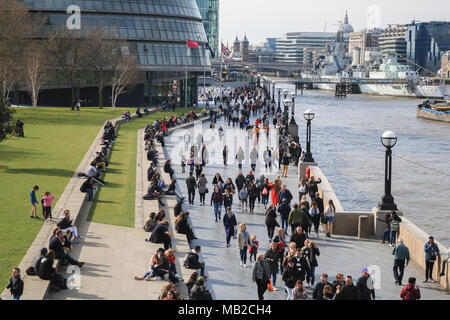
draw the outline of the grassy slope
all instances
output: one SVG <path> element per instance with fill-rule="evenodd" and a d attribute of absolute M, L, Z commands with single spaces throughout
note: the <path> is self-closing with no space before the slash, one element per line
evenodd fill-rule
<path fill-rule="evenodd" d="M 136 179 L 137 131 L 141 128 L 145 127 L 147 123 L 168 115 L 160 113 L 158 115 L 154 115 L 121 125 L 111 156 L 108 170 L 104 178 L 109 184 L 105 187 L 101 187 L 97 193 L 89 215 L 88 220 L 93 222 L 123 226 L 133 228 L 135 224 L 135 201 Z"/>
<path fill-rule="evenodd" d="M 53 108 L 39 108 L 35 110 L 28 108 L 18 108 L 14 118 L 21 118 L 25 124 L 24 128 L 25 140 L 13 137 L 0 143 L 0 286 L 6 285 L 12 268 L 18 264 L 34 239 L 42 224 L 41 220 L 30 219 L 29 191 L 34 184 L 41 186 L 37 194 L 39 201 L 45 188 L 56 195 L 55 204 L 92 142 L 105 120 L 112 119 L 120 116 L 126 109 L 119 109 L 113 113 L 108 107 L 103 110 L 83 108 L 80 115 L 67 109 Z"/>

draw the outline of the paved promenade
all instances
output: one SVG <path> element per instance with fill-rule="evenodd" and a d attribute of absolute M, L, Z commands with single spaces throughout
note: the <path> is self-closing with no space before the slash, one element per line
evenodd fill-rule
<path fill-rule="evenodd" d="M 219 172 L 224 180 L 229 177 L 234 181 L 238 171 L 237 165 L 234 160 L 234 154 L 230 153 L 228 159 L 229 165 L 226 169 L 221 162 L 208 165 L 203 169 L 208 181 L 208 188 L 211 192 L 206 195 L 206 206 L 199 206 L 199 197 L 197 192 L 194 206 L 185 203 L 185 210 L 189 211 L 196 235 L 200 239 L 193 242 L 201 245 L 209 276 L 208 285 L 213 291 L 216 299 L 230 299 L 253 300 L 257 299 L 256 284 L 252 284 L 251 277 L 253 264 L 248 263 L 246 270 L 239 265 L 239 252 L 237 248 L 236 240 L 232 240 L 230 248 L 226 248 L 225 231 L 221 221 L 215 223 L 213 209 L 210 205 L 210 200 L 212 189 L 211 183 L 215 173 Z M 395 285 L 392 270 L 393 263 L 392 248 L 386 245 L 381 245 L 375 240 L 365 240 L 341 236 L 334 236 L 330 239 L 325 238 L 322 229 L 318 238 L 314 237 L 310 238 L 318 244 L 321 254 L 318 260 L 319 265 L 315 273 L 317 282 L 322 272 L 328 273 L 330 282 L 335 280 L 335 275 L 339 272 L 352 275 L 355 282 L 361 275 L 362 268 L 372 265 L 377 265 L 381 268 L 380 289 L 375 291 L 378 299 L 399 299 L 401 287 Z M 259 253 L 264 253 L 268 248 L 269 243 L 264 218 L 264 207 L 256 203 L 255 214 L 242 213 L 236 193 L 233 200 L 233 211 L 236 215 L 238 223 L 245 223 L 250 234 L 256 234 L 260 244 Z M 434 285 L 428 284 L 422 284 L 423 272 L 410 265 L 406 269 L 403 283 L 407 283 L 407 277 L 415 276 L 422 291 L 422 299 L 449 299 L 448 295 L 440 293 Z M 297 167 L 290 166 L 287 179 L 283 177 L 283 181 L 291 191 L 294 197 L 293 201 L 297 201 Z M 214 145 L 217 150 L 222 150 L 223 146 L 218 134 L 216 129 L 212 138 L 209 130 L 204 138 L 208 149 L 212 149 Z M 265 299 L 285 299 L 284 282 L 278 274 L 276 286 L 280 290 L 265 294 Z M 187 174 L 182 174 L 180 165 L 173 160 L 178 186 L 183 193 L 187 195 L 185 180 Z M 181 142 L 177 139 L 168 138 L 166 143 L 167 153 L 174 155 Z M 243 131 L 236 142 L 237 146 L 244 146 L 247 139 L 247 133 Z M 271 181 L 282 172 L 274 169 L 272 173 L 263 171 Z M 260 139 L 260 159 L 266 145 L 264 139 Z M 251 168 L 248 163 L 242 167 L 245 176 Z M 255 178 L 260 175 L 262 166 L 258 162 Z M 215 129 L 222 125 L 225 130 L 228 126 L 220 119 Z M 197 134 L 192 128 L 189 135 L 195 138 Z M 210 128 L 206 122 L 203 126 L 204 133 Z M 220 148 L 217 147 L 217 143 L 221 144 Z M 219 159 L 223 159 L 220 152 Z"/>

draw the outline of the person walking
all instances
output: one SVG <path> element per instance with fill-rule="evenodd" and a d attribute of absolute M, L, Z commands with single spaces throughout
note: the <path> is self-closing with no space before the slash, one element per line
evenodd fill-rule
<path fill-rule="evenodd" d="M 213 206 L 214 207 L 215 219 L 216 222 L 221 220 L 221 209 L 223 202 L 223 197 L 222 192 L 221 192 L 219 187 L 217 186 L 216 186 L 214 191 L 211 196 L 211 206 Z"/>
<path fill-rule="evenodd" d="M 305 197 L 308 192 L 308 187 L 307 189 L 306 179 L 304 178 L 302 178 L 299 184 L 299 191 L 298 189 L 299 197 L 299 202 L 301 202 L 303 197 L 304 195 Z"/>
<path fill-rule="evenodd" d="M 291 227 L 291 233 L 293 234 L 295 231 L 297 227 L 302 226 L 303 222 L 303 216 L 302 212 L 299 208 L 298 204 L 296 203 L 294 203 L 293 208 L 289 214 L 288 221 L 288 223 Z"/>
<path fill-rule="evenodd" d="M 229 153 L 227 145 L 225 145 L 222 153 L 223 157 L 223 162 L 225 167 L 229 165 L 227 163 L 228 161 L 228 151 Z"/>
<path fill-rule="evenodd" d="M 265 213 L 265 222 L 267 229 L 268 234 L 269 242 L 273 242 L 272 241 L 274 234 L 275 227 L 279 227 L 279 225 L 276 219 L 277 215 L 276 214 L 276 208 L 272 203 L 268 208 Z"/>
<path fill-rule="evenodd" d="M 328 201 L 328 205 L 326 208 L 324 212 L 324 216 L 326 219 L 326 225 L 325 223 L 326 231 L 326 237 L 331 238 L 331 234 L 333 233 L 333 228 L 334 218 L 336 210 L 332 200 L 331 199 Z"/>
<path fill-rule="evenodd" d="M 357 287 L 353 284 L 353 280 L 351 276 L 349 274 L 346 278 L 346 280 L 345 285 L 341 288 L 342 287 L 337 288 L 335 300 L 349 300 L 351 301 L 360 300 L 359 295 L 359 293 Z"/>
<path fill-rule="evenodd" d="M 386 243 L 386 239 L 390 244 L 390 235 L 391 231 L 390 224 L 391 213 L 389 212 L 387 212 L 384 217 L 383 219 L 377 218 L 377 220 L 386 224 L 385 228 L 384 229 L 382 239 L 380 242 L 381 244 L 385 244 Z"/>
<path fill-rule="evenodd" d="M 199 193 L 200 199 L 200 205 L 203 206 L 205 205 L 205 201 L 206 193 L 208 192 L 207 185 L 208 182 L 206 178 L 204 173 L 201 173 L 200 177 L 197 183 L 197 188 Z"/>
<path fill-rule="evenodd" d="M 424 283 L 429 282 L 433 283 L 437 282 L 433 279 L 433 270 L 434 264 L 437 259 L 437 256 L 441 255 L 440 254 L 439 249 L 437 245 L 434 241 L 434 237 L 430 236 L 428 241 L 424 246 L 426 265 L 426 271 Z"/>
<path fill-rule="evenodd" d="M 271 172 L 272 168 L 272 152 L 268 145 L 267 147 L 263 154 L 263 158 L 265 163 L 265 167 L 266 171 L 268 168 Z"/>
<path fill-rule="evenodd" d="M 24 289 L 24 283 L 22 279 L 21 280 L 20 269 L 18 268 L 14 268 L 9 283 L 5 289 L 9 289 L 11 294 L 13 298 L 13 300 L 19 300 L 23 293 Z"/>
<path fill-rule="evenodd" d="M 271 189 L 269 186 L 269 182 L 268 178 L 265 178 L 261 188 L 261 199 L 263 205 L 266 210 L 269 199 L 269 193 Z"/>
<path fill-rule="evenodd" d="M 225 228 L 226 236 L 226 241 L 227 247 L 230 247 L 230 242 L 231 238 L 235 235 L 237 225 L 237 221 L 235 216 L 230 207 L 227 207 L 227 212 L 224 216 L 223 223 Z"/>
<path fill-rule="evenodd" d="M 402 221 L 401 219 L 398 215 L 396 211 L 393 211 L 389 220 L 390 230 L 390 246 L 392 247 L 395 245 L 396 237 L 400 229 L 400 222 Z"/>
<path fill-rule="evenodd" d="M 361 300 L 375 300 L 375 291 L 373 282 L 372 278 L 371 278 L 367 268 L 364 268 L 362 272 L 362 276 L 358 279 L 357 283 L 357 287 L 360 299 Z"/>
<path fill-rule="evenodd" d="M 251 244 L 250 237 L 245 224 L 240 224 L 239 226 L 239 230 L 237 238 L 237 241 L 238 247 L 240 251 L 240 265 L 246 268 L 247 250 L 249 245 L 250 246 Z"/>
<path fill-rule="evenodd" d="M 252 279 L 254 284 L 256 282 L 257 286 L 258 298 L 260 300 L 264 300 L 264 293 L 266 292 L 270 277 L 270 270 L 267 262 L 264 257 L 261 253 L 258 257 L 257 261 L 254 266 L 252 274 Z"/>
<path fill-rule="evenodd" d="M 282 188 L 282 182 L 279 176 L 277 176 L 273 183 L 269 183 L 269 185 L 268 185 L 271 190 L 271 199 L 273 205 L 274 203 L 275 207 L 278 203 L 278 195 Z"/>
<path fill-rule="evenodd" d="M 240 191 L 239 193 L 239 197 L 241 201 L 242 210 L 243 214 L 244 212 L 248 212 L 247 210 L 248 196 L 248 192 L 245 185 L 244 185 Z"/>
<path fill-rule="evenodd" d="M 324 290 L 323 290 L 325 286 L 330 285 L 331 287 L 331 283 L 328 282 L 328 276 L 326 273 L 322 273 L 320 278 L 320 282 L 317 283 L 314 288 L 313 293 L 313 300 L 323 300 L 323 294 Z"/>
<path fill-rule="evenodd" d="M 259 195 L 259 191 L 253 182 L 254 181 L 249 181 L 248 183 L 248 187 L 249 205 L 250 214 L 252 214 L 254 213 L 255 203 Z"/>
<path fill-rule="evenodd" d="M 409 263 L 410 259 L 410 252 L 407 246 L 403 244 L 403 240 L 399 237 L 398 242 L 398 243 L 394 248 L 391 254 L 395 256 L 394 260 L 393 273 L 395 281 L 395 284 L 402 285 L 402 281 L 404 273 L 405 263 L 405 259 L 406 261 L 406 267 Z"/>
<path fill-rule="evenodd" d="M 259 241 L 257 241 L 256 236 L 254 233 L 251 237 L 251 244 L 249 250 L 249 255 L 250 253 L 249 259 L 250 263 L 257 260 L 257 256 L 259 245 Z M 253 257 L 253 261 L 252 259 Z"/>
<path fill-rule="evenodd" d="M 412 277 L 408 279 L 408 284 L 404 287 L 403 288 L 400 294 L 400 297 L 404 300 L 419 300 L 421 299 L 421 295 L 420 290 L 418 285 L 416 285 L 416 278 Z"/>
<path fill-rule="evenodd" d="M 308 286 L 314 287 L 315 279 L 315 270 L 318 265 L 317 256 L 320 256 L 320 251 L 318 245 L 317 245 L 312 241 L 311 240 L 308 244 L 306 249 L 305 249 L 303 254 L 306 255 L 307 259 L 309 260 L 310 270 L 311 273 L 309 279 L 307 279 L 307 282 Z"/>
<path fill-rule="evenodd" d="M 288 170 L 290 162 L 290 160 L 289 156 L 287 152 L 284 152 L 281 159 L 282 169 L 282 177 L 287 177 Z"/>
<path fill-rule="evenodd" d="M 277 243 L 273 242 L 271 242 L 270 247 L 270 249 L 266 251 L 265 255 L 265 259 L 268 263 L 270 271 L 270 275 L 272 280 L 272 284 L 274 288 L 274 291 L 279 291 L 276 287 L 276 282 L 278 271 L 279 253 Z"/>
<path fill-rule="evenodd" d="M 251 167 L 254 172 L 256 169 L 256 167 L 257 161 L 259 157 L 257 148 L 254 146 L 250 154 Z"/>
<path fill-rule="evenodd" d="M 293 297 L 293 291 L 296 285 L 296 284 L 300 279 L 300 271 L 296 266 L 297 260 L 294 258 L 289 258 L 287 266 L 283 273 L 282 279 L 285 283 L 285 285 L 287 293 L 287 300 L 293 300 L 292 295 Z"/>
<path fill-rule="evenodd" d="M 223 203 L 225 211 L 226 212 L 227 212 L 227 208 L 232 208 L 233 200 L 233 195 L 229 190 L 228 188 L 224 188 L 223 199 Z"/>
<path fill-rule="evenodd" d="M 319 235 L 319 229 L 321 214 L 319 209 L 318 208 L 316 201 L 313 201 L 311 205 L 311 207 L 309 213 L 312 219 L 312 222 L 314 226 L 314 230 L 316 234 L 317 238 Z"/>
<path fill-rule="evenodd" d="M 244 158 L 244 153 L 241 147 L 239 147 L 237 152 L 235 156 L 235 158 L 237 161 L 238 162 L 238 166 L 239 170 L 242 170 L 242 162 L 244 161 L 245 157 Z"/>
<path fill-rule="evenodd" d="M 287 232 L 289 215 L 291 211 L 291 207 L 289 205 L 287 200 L 286 199 L 282 199 L 284 200 L 279 205 L 277 210 L 280 214 L 281 222 L 281 227 L 284 231 L 285 233 Z"/>
<path fill-rule="evenodd" d="M 189 177 L 186 179 L 186 183 L 188 192 L 188 196 L 189 204 L 193 205 L 194 203 L 195 194 L 195 190 L 197 186 L 195 178 L 192 171 L 189 172 Z"/>

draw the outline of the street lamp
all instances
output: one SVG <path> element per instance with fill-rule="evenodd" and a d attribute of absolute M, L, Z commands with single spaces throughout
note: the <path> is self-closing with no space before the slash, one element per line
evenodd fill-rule
<path fill-rule="evenodd" d="M 284 110 L 285 113 L 288 112 L 289 108 L 291 107 L 292 103 L 291 99 L 286 98 L 286 99 L 283 100 Z"/>
<path fill-rule="evenodd" d="M 307 162 L 314 163 L 314 160 L 311 153 L 311 122 L 314 118 L 315 114 L 309 109 L 307 109 L 304 113 L 304 118 L 307 122 L 307 126 L 306 139 L 307 149 L 304 157 L 303 162 Z"/>
<path fill-rule="evenodd" d="M 289 91 L 286 89 L 285 88 L 282 92 L 284 96 L 284 99 L 286 99 L 288 95 Z"/>
<path fill-rule="evenodd" d="M 381 138 L 382 143 L 386 149 L 385 158 L 385 191 L 381 201 L 378 206 L 380 210 L 397 210 L 397 207 L 391 194 L 391 189 L 392 167 L 392 148 L 396 145 L 397 141 L 397 137 L 395 133 L 391 131 L 385 131 Z"/>
<path fill-rule="evenodd" d="M 292 116 L 290 122 L 290 124 L 296 124 L 295 117 L 295 100 L 297 96 L 298 95 L 294 92 L 292 92 L 291 91 L 290 96 L 292 100 Z"/>
<path fill-rule="evenodd" d="M 282 89 L 280 88 L 277 89 L 278 93 L 278 109 L 282 108 L 281 107 L 281 95 Z"/>

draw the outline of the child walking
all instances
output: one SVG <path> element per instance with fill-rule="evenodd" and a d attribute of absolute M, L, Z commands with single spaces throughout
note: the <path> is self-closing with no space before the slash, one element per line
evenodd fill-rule
<path fill-rule="evenodd" d="M 256 261 L 257 251 L 258 251 L 259 243 L 256 239 L 256 235 L 254 233 L 251 237 L 251 244 L 249 250 L 250 258 L 249 256 L 249 261 L 251 262 Z M 252 261 L 252 257 L 254 258 Z"/>

